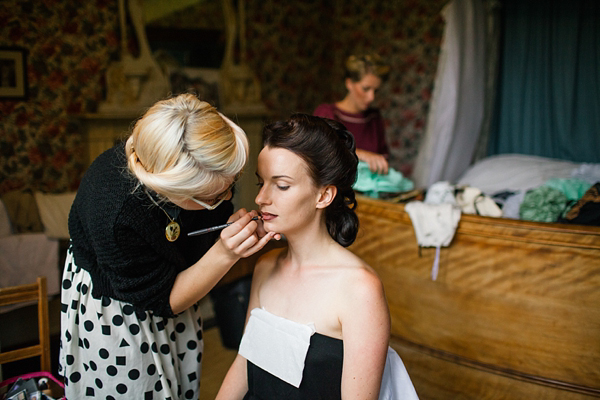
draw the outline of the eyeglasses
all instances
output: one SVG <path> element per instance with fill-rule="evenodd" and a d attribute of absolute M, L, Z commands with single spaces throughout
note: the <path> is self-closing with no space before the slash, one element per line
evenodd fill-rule
<path fill-rule="evenodd" d="M 225 201 L 229 194 L 229 193 L 233 193 L 235 182 L 236 184 L 237 178 L 226 190 L 218 195 L 212 200 L 210 205 L 205 202 L 192 197 L 191 200 L 195 202 L 203 207 L 208 210 L 213 210 L 217 208 L 223 201 Z"/>
<path fill-rule="evenodd" d="M 192 197 L 191 200 L 195 202 L 203 207 L 208 210 L 213 210 L 217 208 L 225 199 L 227 197 L 223 197 L 217 200 L 215 199 L 216 202 L 211 205 L 208 204 L 200 200 L 196 199 Z"/>

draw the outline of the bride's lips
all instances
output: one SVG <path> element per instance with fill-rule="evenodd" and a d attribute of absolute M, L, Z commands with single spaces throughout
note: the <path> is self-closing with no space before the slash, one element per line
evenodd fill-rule
<path fill-rule="evenodd" d="M 261 216 L 263 221 L 270 221 L 276 218 L 278 216 L 276 215 L 265 212 L 261 212 Z"/>

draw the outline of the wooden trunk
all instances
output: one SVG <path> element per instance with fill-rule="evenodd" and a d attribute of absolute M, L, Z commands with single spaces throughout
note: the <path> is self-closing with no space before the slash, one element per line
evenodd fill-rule
<path fill-rule="evenodd" d="M 391 344 L 401 355 L 421 399 L 579 399 L 600 397 L 600 228 L 530 222 L 463 214 L 451 245 L 441 249 L 438 279 L 432 282 L 431 269 L 435 254 L 435 248 L 419 249 L 409 217 L 403 205 L 359 197 L 358 213 L 361 225 L 357 241 L 349 248 L 374 268 L 384 283 L 392 320 Z"/>

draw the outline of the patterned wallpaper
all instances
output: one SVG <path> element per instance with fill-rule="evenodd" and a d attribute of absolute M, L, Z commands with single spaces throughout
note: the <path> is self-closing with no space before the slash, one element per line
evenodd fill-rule
<path fill-rule="evenodd" d="M 380 107 L 386 123 L 386 129 L 391 155 L 391 165 L 406 175 L 410 175 L 424 129 L 430 100 L 444 25 L 440 12 L 448 0 L 399 0 L 393 1 L 337 0 L 280 2 L 275 0 L 266 0 L 258 2 L 248 2 L 248 40 L 250 62 L 262 82 L 263 98 L 268 107 L 276 111 L 279 117 L 285 117 L 294 111 L 311 113 L 319 103 L 341 100 L 345 95 L 342 66 L 346 57 L 355 52 L 377 51 L 392 67 L 388 81 L 381 87 L 376 104 Z"/>
<path fill-rule="evenodd" d="M 103 95 L 102 76 L 109 62 L 117 53 L 118 43 L 117 1 L 99 0 L 82 2 L 50 0 L 2 0 L 0 7 L 0 46 L 17 46 L 26 48 L 29 52 L 27 71 L 29 94 L 27 101 L 0 101 L 0 195 L 12 189 L 31 188 L 48 192 L 56 192 L 76 189 L 81 176 L 84 162 L 81 136 L 76 127 L 69 119 L 69 115 L 92 111 Z"/>
<path fill-rule="evenodd" d="M 248 61 L 261 80 L 263 100 L 278 119 L 297 111 L 311 113 L 320 102 L 340 100 L 344 95 L 341 66 L 345 57 L 355 51 L 378 51 L 392 66 L 391 76 L 381 89 L 378 102 L 386 121 L 393 166 L 409 175 L 424 127 L 433 84 L 443 26 L 440 11 L 447 0 L 330 0 L 288 1 L 265 0 L 247 2 Z M 104 93 L 104 73 L 109 63 L 117 57 L 119 42 L 117 0 L 94 0 L 86 2 L 63 0 L 2 0 L 0 7 L 0 46 L 21 46 L 29 50 L 28 64 L 29 96 L 28 101 L 0 101 L 0 194 L 19 187 L 53 192 L 76 189 L 83 172 L 82 134 L 69 118 L 83 112 L 93 112 Z"/>

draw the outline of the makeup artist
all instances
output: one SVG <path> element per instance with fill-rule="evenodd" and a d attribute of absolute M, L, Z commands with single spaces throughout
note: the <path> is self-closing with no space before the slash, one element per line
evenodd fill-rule
<path fill-rule="evenodd" d="M 198 399 L 203 348 L 201 315 L 197 304 L 241 257 L 246 257 L 261 249 L 274 235 L 265 233 L 252 218 L 258 216 L 256 211 L 239 210 L 234 215 L 231 200 L 234 185 L 248 158 L 248 142 L 244 132 L 210 105 L 188 94 L 157 102 L 137 122 L 129 138 L 98 157 L 85 174 L 70 212 L 69 229 L 71 238 L 62 283 L 61 341 L 60 372 L 65 377 L 67 398 L 77 399 L 92 396 L 109 399 L 121 397 Z M 226 223 L 234 222 L 222 230 L 199 236 L 188 236 L 189 232 Z"/>

